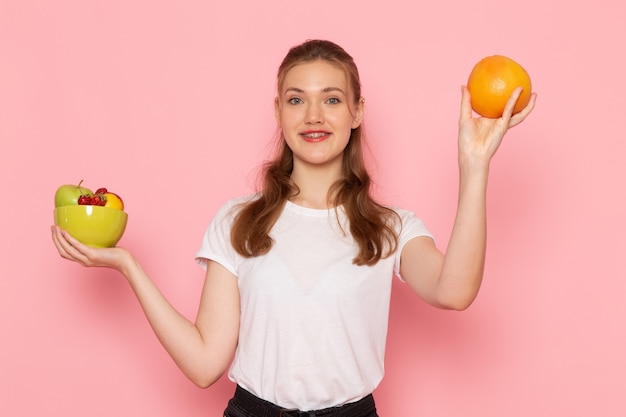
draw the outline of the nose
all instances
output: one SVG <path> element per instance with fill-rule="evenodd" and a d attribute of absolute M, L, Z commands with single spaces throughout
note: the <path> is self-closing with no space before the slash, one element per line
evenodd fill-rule
<path fill-rule="evenodd" d="M 323 114 L 322 110 L 318 104 L 312 103 L 307 107 L 306 118 L 306 124 L 319 124 L 323 123 Z"/>

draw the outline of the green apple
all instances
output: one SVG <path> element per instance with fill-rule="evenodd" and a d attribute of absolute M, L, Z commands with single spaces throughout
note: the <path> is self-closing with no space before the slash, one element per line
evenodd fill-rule
<path fill-rule="evenodd" d="M 72 205 L 78 205 L 78 198 L 82 195 L 93 195 L 93 193 L 90 189 L 81 186 L 83 180 L 81 180 L 78 185 L 68 184 L 60 186 L 56 191 L 55 196 L 55 207 L 58 207 Z"/>

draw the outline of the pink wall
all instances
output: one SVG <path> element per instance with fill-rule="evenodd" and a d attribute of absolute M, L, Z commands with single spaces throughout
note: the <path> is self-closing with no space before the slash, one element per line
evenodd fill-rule
<path fill-rule="evenodd" d="M 495 0 L 418 2 L 396 0 L 368 2 L 354 0 L 217 2 L 4 0 L 0 2 L 0 158 L 1 203 L 0 356 L 0 414 L 4 416 L 219 416 L 234 387 L 225 378 L 207 391 L 198 389 L 185 379 L 158 344 L 124 280 L 109 270 L 87 270 L 59 259 L 48 235 L 55 187 L 82 179 L 91 187 L 105 186 L 124 196 L 130 218 L 127 232 L 120 244 L 133 250 L 174 305 L 193 319 L 204 273 L 192 260 L 202 234 L 214 211 L 229 197 L 250 192 L 255 168 L 267 152 L 274 129 L 272 105 L 275 69 L 288 47 L 312 37 L 334 39 L 352 53 L 361 69 L 367 103 L 366 123 L 375 160 L 380 195 L 387 201 L 415 210 L 427 223 L 445 249 L 456 202 L 456 125 L 461 86 L 476 60 L 498 52 L 516 59 L 529 70 L 539 97 L 536 110 L 525 123 L 511 131 L 493 164 L 489 193 L 489 252 L 483 289 L 475 304 L 465 313 L 442 312 L 426 306 L 398 283 L 394 284 L 386 378 L 376 394 L 382 416 L 626 416 L 626 335 L 624 331 L 626 280 L 624 193 L 626 138 L 624 131 L 626 8 L 621 0 L 504 2 Z"/>

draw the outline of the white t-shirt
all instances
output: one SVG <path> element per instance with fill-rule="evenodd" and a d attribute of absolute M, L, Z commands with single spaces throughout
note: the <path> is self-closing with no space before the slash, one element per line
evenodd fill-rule
<path fill-rule="evenodd" d="M 241 301 L 241 317 L 238 346 L 229 373 L 230 379 L 255 395 L 283 407 L 304 410 L 321 409 L 359 400 L 373 391 L 382 379 L 392 277 L 399 274 L 400 253 L 404 244 L 414 237 L 431 235 L 421 220 L 409 211 L 396 209 L 400 217 L 398 250 L 391 256 L 381 260 L 374 266 L 358 266 L 351 263 L 359 248 L 350 235 L 346 217 L 340 208 L 339 214 L 345 234 L 339 226 L 334 209 L 326 210 L 309 209 L 289 202 L 270 233 L 275 243 L 267 255 L 250 258 L 241 257 L 230 245 L 230 231 L 234 214 L 233 207 L 245 199 L 233 199 L 219 210 L 206 232 L 195 259 L 206 268 L 206 259 L 214 260 L 237 276 Z"/>

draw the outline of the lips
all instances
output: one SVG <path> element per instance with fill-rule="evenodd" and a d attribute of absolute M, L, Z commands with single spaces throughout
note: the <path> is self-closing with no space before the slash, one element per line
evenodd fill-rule
<path fill-rule="evenodd" d="M 314 130 L 316 131 L 309 131 L 301 132 L 300 135 L 305 141 L 310 142 L 319 142 L 324 140 L 328 138 L 331 134 L 330 132 L 326 131 L 318 130 Z"/>

